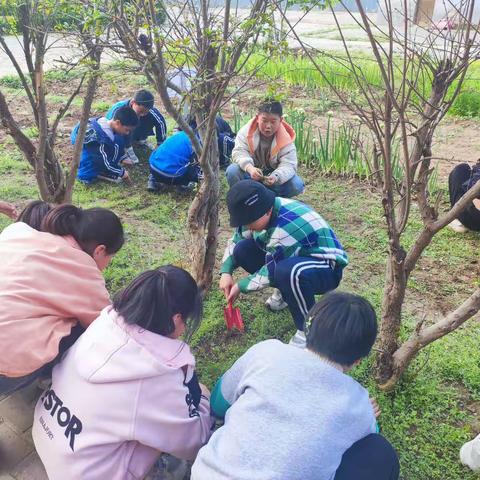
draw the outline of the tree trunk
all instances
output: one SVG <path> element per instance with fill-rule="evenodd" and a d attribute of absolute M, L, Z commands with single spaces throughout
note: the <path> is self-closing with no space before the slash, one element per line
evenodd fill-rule
<path fill-rule="evenodd" d="M 189 209 L 188 216 L 188 225 L 191 241 L 194 246 L 191 253 L 192 259 L 192 273 L 202 291 L 209 290 L 213 280 L 213 272 L 215 267 L 216 251 L 218 243 L 219 203 L 219 184 L 218 151 L 216 136 L 214 134 L 210 145 L 205 145 L 203 154 L 200 162 L 204 172 L 204 179 L 201 183 L 197 194 Z"/>
<path fill-rule="evenodd" d="M 386 277 L 382 308 L 382 315 L 379 333 L 377 343 L 378 353 L 376 359 L 375 374 L 380 386 L 384 383 L 391 377 L 393 369 L 393 356 L 398 347 L 398 336 L 401 324 L 402 307 L 405 295 L 406 287 L 406 278 L 404 270 L 404 264 L 405 252 L 401 249 L 395 254 L 390 252 L 387 262 Z"/>

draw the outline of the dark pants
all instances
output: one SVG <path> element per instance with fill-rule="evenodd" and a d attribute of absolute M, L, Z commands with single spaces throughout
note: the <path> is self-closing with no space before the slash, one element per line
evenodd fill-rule
<path fill-rule="evenodd" d="M 58 363 L 59 363 L 63 355 L 75 342 L 85 330 L 81 325 L 77 324 L 72 329 L 70 335 L 62 338 L 59 344 L 59 353 L 53 360 L 30 374 L 22 377 L 8 377 L 0 375 L 0 394 L 10 394 L 27 386 L 34 382 L 36 379 L 50 376 L 53 368 Z"/>
<path fill-rule="evenodd" d="M 325 293 L 337 287 L 342 277 L 342 268 L 334 266 L 332 262 L 310 257 L 290 257 L 277 263 L 273 272 L 273 286 L 279 289 L 288 306 L 296 326 L 300 330 L 304 330 L 304 322 L 308 312 L 315 303 L 315 295 Z M 258 271 L 265 263 L 265 253 L 253 239 L 244 239 L 236 244 L 233 254 L 236 264 L 250 273 Z"/>
<path fill-rule="evenodd" d="M 334 480 L 398 480 L 400 471 L 398 458 L 396 452 L 387 440 L 379 434 L 371 434 L 355 443 L 344 453 L 341 463 L 335 475 Z"/>
<path fill-rule="evenodd" d="M 466 184 L 470 179 L 472 172 L 471 168 L 467 163 L 463 163 L 456 166 L 449 175 L 449 186 L 450 202 L 452 206 L 466 193 L 467 189 Z M 464 226 L 471 230 L 480 231 L 480 211 L 471 203 L 457 218 Z"/>
<path fill-rule="evenodd" d="M 187 166 L 187 167 L 182 175 L 174 177 L 167 176 L 160 173 L 150 168 L 151 177 L 154 181 L 168 185 L 187 185 L 191 182 L 198 182 L 200 170 L 199 166 L 195 164 L 192 164 Z"/>

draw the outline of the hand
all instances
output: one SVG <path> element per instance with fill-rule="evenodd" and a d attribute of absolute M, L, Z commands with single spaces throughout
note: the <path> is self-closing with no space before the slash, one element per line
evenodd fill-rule
<path fill-rule="evenodd" d="M 240 290 L 237 282 L 231 288 L 229 294 L 227 298 L 227 302 L 232 304 L 233 305 L 239 296 L 240 294 Z"/>
<path fill-rule="evenodd" d="M 380 416 L 381 412 L 379 405 L 373 397 L 370 397 L 369 399 L 371 403 L 373 410 L 375 418 L 377 418 Z"/>
<path fill-rule="evenodd" d="M 0 202 L 0 213 L 2 213 L 14 220 L 17 218 L 17 211 L 15 205 L 12 204 L 7 202 L 1 201 Z"/>
<path fill-rule="evenodd" d="M 220 289 L 224 292 L 225 297 L 228 298 L 231 289 L 234 284 L 233 278 L 231 274 L 225 273 L 224 272 L 221 276 L 219 284 Z"/>
<path fill-rule="evenodd" d="M 127 185 L 132 185 L 133 182 L 132 181 L 127 170 L 124 170 L 124 173 L 121 178 L 122 178 Z"/>
<path fill-rule="evenodd" d="M 265 177 L 263 182 L 266 186 L 270 186 L 274 185 L 277 181 L 277 177 L 275 176 L 270 175 L 270 176 Z"/>
<path fill-rule="evenodd" d="M 209 390 L 204 384 L 200 383 L 199 384 L 201 390 L 201 394 L 209 399 L 211 394 Z"/>
<path fill-rule="evenodd" d="M 134 165 L 133 161 L 126 155 L 119 161 L 124 165 L 130 166 Z"/>
<path fill-rule="evenodd" d="M 262 172 L 261 169 L 257 168 L 252 165 L 248 165 L 246 169 L 246 172 L 251 176 L 252 180 L 259 181 L 263 180 L 264 177 Z"/>

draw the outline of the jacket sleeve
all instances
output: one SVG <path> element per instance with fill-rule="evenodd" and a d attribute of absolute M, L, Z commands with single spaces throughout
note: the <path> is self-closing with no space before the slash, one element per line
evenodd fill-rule
<path fill-rule="evenodd" d="M 280 150 L 278 154 L 278 165 L 276 169 L 270 175 L 277 176 L 279 184 L 283 184 L 292 178 L 296 174 L 297 170 L 298 162 L 296 148 L 294 143 L 290 143 L 292 144 L 287 145 Z"/>
<path fill-rule="evenodd" d="M 250 151 L 247 139 L 247 134 L 250 123 L 241 128 L 237 135 L 235 139 L 235 144 L 232 153 L 232 162 L 238 164 L 242 170 L 246 169 L 247 165 L 254 165 L 254 159 Z"/>
<path fill-rule="evenodd" d="M 201 396 L 199 406 L 195 407 L 188 388 L 183 382 L 183 373 L 180 369 L 167 378 L 161 378 L 165 386 L 160 396 L 158 388 L 152 388 L 152 384 L 147 379 L 140 383 L 138 395 L 137 407 L 135 411 L 133 434 L 133 439 L 144 445 L 186 460 L 193 460 L 202 446 L 206 444 L 211 434 L 213 420 L 210 414 L 209 398 Z M 158 382 L 158 378 L 154 378 L 152 381 Z"/>
<path fill-rule="evenodd" d="M 166 122 L 163 116 L 156 108 L 151 108 L 150 113 L 154 120 L 154 122 L 156 137 L 157 146 L 163 143 L 167 136 L 167 127 Z"/>
<path fill-rule="evenodd" d="M 223 255 L 221 268 L 220 269 L 220 273 L 227 273 L 232 274 L 237 267 L 233 254 L 236 245 L 240 240 L 250 238 L 252 237 L 252 233 L 248 230 L 244 231 L 240 227 L 235 230 L 234 234 L 228 242 Z"/>
<path fill-rule="evenodd" d="M 215 417 L 224 418 L 227 411 L 243 393 L 248 383 L 249 376 L 256 370 L 256 364 L 257 350 L 261 349 L 261 344 L 257 344 L 252 347 L 239 358 L 232 366 L 216 383 L 211 395 L 210 404 L 212 413 Z"/>
<path fill-rule="evenodd" d="M 121 178 L 125 174 L 125 169 L 120 166 L 107 156 L 103 143 L 96 142 L 90 142 L 84 145 L 84 147 L 87 151 L 88 155 L 96 167 L 98 171 L 106 170 L 111 174 Z"/>
<path fill-rule="evenodd" d="M 68 285 L 68 288 L 60 289 L 53 300 L 56 304 L 60 312 L 67 318 L 73 318 L 77 319 L 81 326 L 86 328 L 99 316 L 101 311 L 111 303 L 102 274 L 95 266 L 89 266 L 83 269 L 78 269 L 73 272 L 66 268 L 67 264 L 62 263 L 63 268 L 53 268 L 49 271 L 56 271 L 56 284 L 61 285 Z"/>

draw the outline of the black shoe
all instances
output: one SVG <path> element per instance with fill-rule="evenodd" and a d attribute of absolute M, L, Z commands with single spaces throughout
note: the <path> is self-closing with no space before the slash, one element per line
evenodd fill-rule
<path fill-rule="evenodd" d="M 147 186 L 147 190 L 150 192 L 157 192 L 159 191 L 159 187 L 157 182 L 152 178 L 149 178 L 148 181 Z"/>

